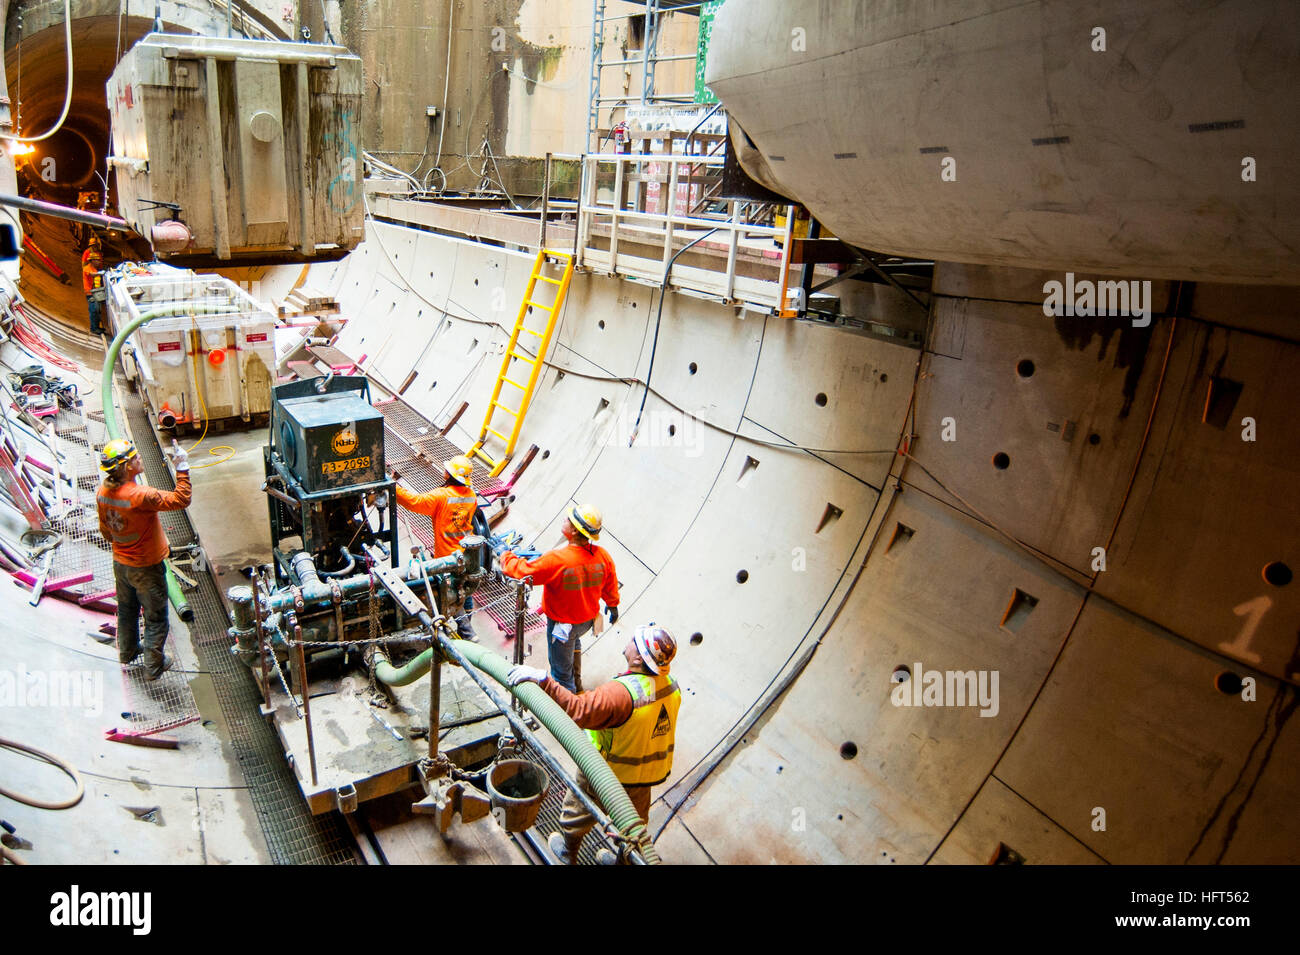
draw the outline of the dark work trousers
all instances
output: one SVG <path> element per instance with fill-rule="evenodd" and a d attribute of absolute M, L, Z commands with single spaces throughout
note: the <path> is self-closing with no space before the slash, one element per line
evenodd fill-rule
<path fill-rule="evenodd" d="M 133 659 L 142 647 L 146 653 L 146 665 L 156 664 L 161 658 L 168 631 L 168 604 L 164 562 L 145 567 L 133 567 L 114 561 L 117 609 L 117 637 L 120 661 L 126 663 Z M 144 638 L 140 640 L 139 619 L 142 611 L 144 618 Z"/>
<path fill-rule="evenodd" d="M 107 332 L 105 320 L 105 301 L 96 296 L 103 293 L 92 292 L 87 297 L 90 331 L 92 335 L 99 335 Z"/>

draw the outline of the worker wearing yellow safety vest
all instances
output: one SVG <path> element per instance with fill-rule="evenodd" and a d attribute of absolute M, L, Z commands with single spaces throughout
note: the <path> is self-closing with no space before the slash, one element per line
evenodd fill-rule
<path fill-rule="evenodd" d="M 565 710 L 578 726 L 588 731 L 592 741 L 624 787 L 643 822 L 648 822 L 652 787 L 665 781 L 671 772 L 678 712 L 682 696 L 678 685 L 668 672 L 676 651 L 676 641 L 666 628 L 651 623 L 638 627 L 623 651 L 629 669 L 595 690 L 574 695 L 541 669 L 521 665 L 513 668 L 508 677 L 511 686 L 534 681 Z M 596 821 L 571 791 L 563 803 L 559 832 L 552 833 L 547 843 L 558 860 L 569 865 L 575 862 L 582 841 Z M 577 782 L 590 797 L 596 795 L 585 775 L 579 772 Z M 596 854 L 599 862 L 613 863 L 614 855 L 604 848 Z"/>

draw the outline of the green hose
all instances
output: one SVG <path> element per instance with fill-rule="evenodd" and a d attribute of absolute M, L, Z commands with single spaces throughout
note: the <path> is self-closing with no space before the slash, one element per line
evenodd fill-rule
<path fill-rule="evenodd" d="M 427 649 L 412 659 L 405 665 L 399 668 L 395 666 L 385 659 L 377 658 L 374 669 L 376 677 L 386 685 L 404 687 L 413 683 L 428 672 L 431 666 L 433 649 Z"/>
<path fill-rule="evenodd" d="M 193 308 L 186 306 L 169 306 L 148 311 L 119 330 L 109 346 L 103 366 L 100 391 L 105 424 L 109 440 L 122 437 L 112 399 L 112 386 L 113 372 L 122 344 L 139 327 L 156 318 L 181 314 L 192 314 Z M 189 606 L 172 571 L 170 560 L 164 560 L 168 599 L 182 620 L 188 622 L 194 620 L 194 612 Z M 235 306 L 213 306 L 206 309 L 209 313 L 239 311 Z"/>
<path fill-rule="evenodd" d="M 622 835 L 638 847 L 647 862 L 653 865 L 661 862 L 640 817 L 622 785 L 587 735 L 541 687 L 528 681 L 511 688 L 507 678 L 512 665 L 502 657 L 475 643 L 462 640 L 450 640 L 451 644 L 471 663 L 511 691 L 540 721 L 573 759 L 591 784 L 598 800 Z M 434 650 L 427 649 L 399 669 L 384 661 L 375 666 L 376 677 L 388 685 L 405 686 L 427 673 L 431 666 Z"/>

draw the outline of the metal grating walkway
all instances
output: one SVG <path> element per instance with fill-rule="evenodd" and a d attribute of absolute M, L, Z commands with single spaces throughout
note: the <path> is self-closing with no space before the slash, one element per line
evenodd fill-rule
<path fill-rule="evenodd" d="M 186 593 L 196 616 L 190 627 L 201 664 L 209 675 L 230 733 L 230 745 L 238 760 L 273 861 L 279 864 L 357 864 L 358 859 L 350 831 L 338 812 L 312 816 L 273 729 L 259 711 L 262 700 L 250 672 L 229 652 L 228 621 L 224 603 L 209 573 L 196 574 L 198 586 Z M 156 487 L 173 488 L 171 476 L 137 396 L 127 396 L 125 407 L 128 426 L 134 436 L 148 481 Z M 162 523 L 174 548 L 195 541 L 194 529 L 184 511 L 162 513 Z"/>

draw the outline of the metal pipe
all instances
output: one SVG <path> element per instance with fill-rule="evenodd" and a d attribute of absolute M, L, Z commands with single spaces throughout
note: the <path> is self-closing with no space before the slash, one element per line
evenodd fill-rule
<path fill-rule="evenodd" d="M 317 768 L 312 721 L 310 707 L 310 691 L 307 678 L 305 652 L 302 642 L 302 629 L 295 617 L 293 624 L 299 688 L 302 696 L 302 703 L 309 757 L 312 786 L 317 786 Z"/>
<path fill-rule="evenodd" d="M 526 606 L 526 588 L 524 582 L 513 579 L 512 583 L 515 595 L 515 645 L 513 655 L 513 663 L 518 666 L 526 662 L 526 654 L 524 644 L 524 629 Z M 517 713 L 522 710 L 522 701 L 516 696 L 514 700 Z"/>
<path fill-rule="evenodd" d="M 126 231 L 134 231 L 124 219 L 77 209 L 57 204 L 4 193 L 0 193 L 0 205 L 13 207 L 25 211 L 62 218 L 85 224 Z"/>
<path fill-rule="evenodd" d="M 347 559 L 347 565 L 337 571 L 327 572 L 320 572 L 320 577 L 330 579 L 346 576 L 354 571 L 357 560 L 357 556 L 351 552 L 346 545 L 340 545 L 340 551 L 343 557 Z"/>
<path fill-rule="evenodd" d="M 430 694 L 429 713 L 428 754 L 430 759 L 435 759 L 438 753 L 441 724 L 440 716 L 441 659 L 435 655 L 430 671 Z"/>
<path fill-rule="evenodd" d="M 260 580 L 255 579 L 252 586 L 253 592 L 255 625 L 258 644 L 261 679 L 260 690 L 265 703 L 270 704 L 269 668 L 267 658 L 267 643 L 262 623 L 261 602 L 261 589 Z"/>
<path fill-rule="evenodd" d="M 455 572 L 460 572 L 463 565 L 463 557 L 456 555 L 428 560 L 420 567 L 407 569 L 406 580 L 417 580 L 422 572 L 433 574 Z M 295 610 L 293 592 L 283 591 L 269 596 L 266 601 L 267 613 L 280 612 L 287 612 Z M 338 582 L 343 596 L 351 596 L 367 591 L 369 587 L 369 573 L 362 573 Z M 303 610 L 313 607 L 323 607 L 327 609 L 331 600 L 331 593 L 327 585 L 321 594 L 303 592 Z"/>

